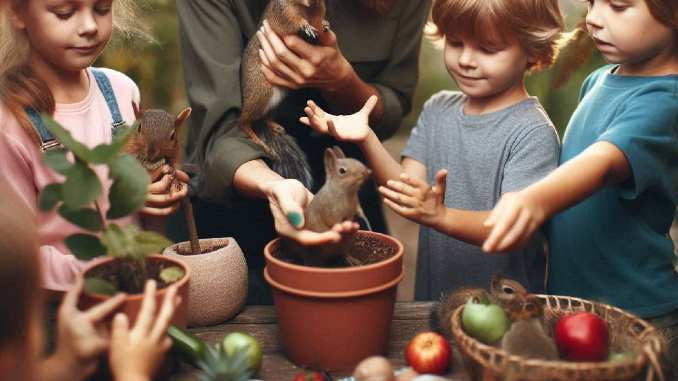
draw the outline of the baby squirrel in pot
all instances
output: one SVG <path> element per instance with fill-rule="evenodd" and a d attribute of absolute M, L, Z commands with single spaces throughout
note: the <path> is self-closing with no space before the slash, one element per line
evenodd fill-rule
<path fill-rule="evenodd" d="M 262 70 L 262 63 L 259 53 L 261 46 L 258 38 L 254 36 L 249 41 L 245 49 L 241 64 L 242 108 L 238 126 L 246 133 L 248 137 L 261 146 L 272 159 L 272 169 L 283 177 L 297 179 L 310 189 L 313 181 L 310 169 L 305 155 L 294 139 L 286 133 L 284 127 L 272 121 L 271 114 L 287 95 L 287 89 L 275 86 L 269 83 Z M 297 35 L 312 42 L 318 39 L 320 31 L 325 32 L 329 29 L 329 24 L 325 19 L 326 8 L 324 0 L 270 0 L 263 14 L 263 18 L 268 21 L 272 30 L 280 36 Z M 254 124 L 259 121 L 265 122 Z"/>
<path fill-rule="evenodd" d="M 354 219 L 357 215 L 367 221 L 359 203 L 358 192 L 365 180 L 371 175 L 371 171 L 362 163 L 355 159 L 347 158 L 339 147 L 326 148 L 324 156 L 324 161 L 326 176 L 326 182 L 314 197 L 305 211 L 305 229 L 317 232 L 324 232 L 330 230 L 335 224 Z M 352 235 L 335 244 L 322 245 L 315 247 L 305 247 L 290 240 L 286 241 L 287 247 L 291 254 L 308 266 L 325 266 L 337 257 L 344 256 L 349 264 L 358 264 L 357 260 L 348 254 L 353 240 Z"/>
<path fill-rule="evenodd" d="M 157 109 L 141 110 L 133 101 L 132 105 L 138 125 L 123 147 L 123 151 L 136 157 L 154 181 L 160 175 L 159 171 L 166 163 L 171 169 L 170 175 L 174 178 L 169 191 L 180 191 L 183 185 L 176 177 L 175 172 L 180 161 L 180 152 L 179 129 L 190 116 L 192 109 L 188 108 L 181 111 L 176 117 L 163 110 Z M 191 203 L 188 197 L 184 197 L 181 202 L 184 210 L 191 239 L 191 248 L 193 253 L 199 253 L 199 247 Z"/>

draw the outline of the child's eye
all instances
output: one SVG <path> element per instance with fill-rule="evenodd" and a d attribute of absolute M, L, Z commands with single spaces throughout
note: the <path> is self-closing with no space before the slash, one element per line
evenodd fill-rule
<path fill-rule="evenodd" d="M 62 20 L 66 20 L 70 18 L 74 13 L 73 9 L 64 8 L 60 8 L 52 11 L 57 17 L 58 18 Z"/>
<path fill-rule="evenodd" d="M 96 13 L 97 13 L 100 15 L 104 16 L 110 13 L 112 8 L 110 5 L 106 5 L 108 6 L 100 6 L 95 8 Z"/>
<path fill-rule="evenodd" d="M 483 47 L 481 49 L 483 53 L 491 55 L 497 53 L 500 49 L 488 47 Z"/>
<path fill-rule="evenodd" d="M 463 45 L 463 43 L 461 41 L 457 40 L 450 40 L 449 43 L 450 46 L 455 47 L 462 47 Z"/>
<path fill-rule="evenodd" d="M 626 4 L 621 4 L 611 3 L 610 6 L 614 12 L 622 12 L 629 8 L 630 7 Z"/>

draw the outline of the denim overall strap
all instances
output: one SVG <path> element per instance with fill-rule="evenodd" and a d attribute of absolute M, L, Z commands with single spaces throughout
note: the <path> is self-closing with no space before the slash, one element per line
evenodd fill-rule
<path fill-rule="evenodd" d="M 40 147 L 42 152 L 44 152 L 53 148 L 59 147 L 60 143 L 55 139 L 51 133 L 47 128 L 43 120 L 40 115 L 33 108 L 27 107 L 25 111 L 28 117 L 32 123 L 35 129 L 38 134 L 41 141 Z"/>
<path fill-rule="evenodd" d="M 121 115 L 116 97 L 109 79 L 107 77 L 103 72 L 95 69 L 92 69 L 91 71 L 96 81 L 98 86 L 104 97 L 112 117 L 112 126 L 113 132 L 115 135 L 117 128 L 126 125 Z"/>

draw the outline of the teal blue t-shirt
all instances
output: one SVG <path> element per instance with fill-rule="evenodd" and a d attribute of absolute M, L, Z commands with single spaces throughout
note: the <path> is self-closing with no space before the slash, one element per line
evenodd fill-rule
<path fill-rule="evenodd" d="M 624 183 L 605 187 L 575 206 L 564 211 L 552 218 L 549 224 L 550 255 L 548 291 L 552 294 L 574 296 L 607 303 L 617 306 L 643 317 L 653 317 L 678 309 L 678 277 L 674 270 L 673 245 L 668 233 L 675 214 L 678 195 L 678 75 L 651 77 L 620 76 L 612 74 L 614 66 L 606 66 L 591 74 L 583 84 L 580 103 L 570 121 L 564 137 L 560 163 L 565 163 L 594 143 L 604 141 L 612 143 L 624 153 L 630 165 L 632 177 Z"/>

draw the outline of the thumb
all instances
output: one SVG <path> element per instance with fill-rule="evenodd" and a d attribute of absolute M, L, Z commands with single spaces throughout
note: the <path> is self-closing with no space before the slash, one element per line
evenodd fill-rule
<path fill-rule="evenodd" d="M 439 197 L 444 201 L 444 199 L 446 191 L 446 184 L 447 170 L 443 169 L 437 172 L 435 177 L 436 183 L 436 192 Z"/>
<path fill-rule="evenodd" d="M 368 115 L 372 112 L 376 105 L 378 101 L 378 97 L 376 95 L 372 95 L 365 103 L 360 112 Z"/>

